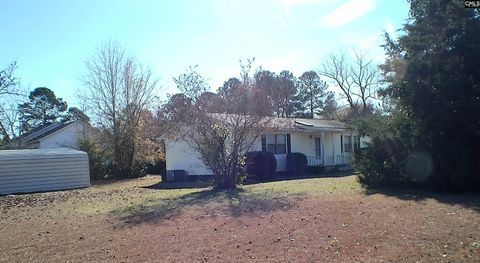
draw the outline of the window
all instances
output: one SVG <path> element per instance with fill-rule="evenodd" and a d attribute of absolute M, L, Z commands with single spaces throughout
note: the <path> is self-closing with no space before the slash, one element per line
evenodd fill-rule
<path fill-rule="evenodd" d="M 354 142 L 354 150 L 359 150 L 360 148 L 360 138 L 358 136 L 354 136 L 353 138 Z"/>
<path fill-rule="evenodd" d="M 266 135 L 266 151 L 274 154 L 285 154 L 286 152 L 286 135 L 282 134 L 268 134 L 270 135 Z"/>
<path fill-rule="evenodd" d="M 352 136 L 344 136 L 344 148 L 345 152 L 351 152 L 353 151 L 352 146 L 353 148 L 352 143 L 351 139 L 352 137 Z"/>

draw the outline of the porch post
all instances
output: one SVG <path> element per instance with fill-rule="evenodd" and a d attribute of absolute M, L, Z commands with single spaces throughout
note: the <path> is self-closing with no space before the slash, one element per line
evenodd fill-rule
<path fill-rule="evenodd" d="M 344 146 L 345 142 L 342 140 L 344 140 L 344 136 L 343 131 L 340 136 L 341 136 L 340 143 L 340 147 L 341 151 L 340 153 L 342 157 L 342 165 L 345 164 L 346 159 L 345 155 L 345 151 Z"/>
<path fill-rule="evenodd" d="M 336 132 L 332 131 L 332 149 L 333 165 L 337 164 L 336 163 L 335 148 L 335 139 L 334 137 L 335 133 Z"/>
<path fill-rule="evenodd" d="M 352 147 L 352 154 L 354 151 L 354 145 L 353 132 L 351 132 L 350 140 Z"/>
<path fill-rule="evenodd" d="M 325 161 L 324 146 L 324 133 L 322 130 L 321 135 L 321 153 L 322 161 L 322 165 L 325 165 Z"/>

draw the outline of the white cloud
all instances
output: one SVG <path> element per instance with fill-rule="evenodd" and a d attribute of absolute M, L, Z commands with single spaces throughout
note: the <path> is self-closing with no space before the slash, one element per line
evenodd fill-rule
<path fill-rule="evenodd" d="M 376 5 L 375 0 L 350 0 L 345 3 L 323 18 L 318 22 L 322 25 L 325 25 L 329 27 L 339 27 L 351 22 L 365 15 L 374 9 Z"/>

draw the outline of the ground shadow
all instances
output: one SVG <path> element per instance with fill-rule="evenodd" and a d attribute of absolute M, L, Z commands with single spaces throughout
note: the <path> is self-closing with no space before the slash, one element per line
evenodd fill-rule
<path fill-rule="evenodd" d="M 412 188 L 406 187 L 400 188 L 381 186 L 377 187 L 370 187 L 365 189 L 365 195 L 380 194 L 398 198 L 402 200 L 406 200 L 419 202 L 428 199 L 434 199 L 439 202 L 451 205 L 459 205 L 473 210 L 480 213 L 480 193 L 462 193 L 462 194 L 438 192 L 433 190 L 427 189 Z"/>
<path fill-rule="evenodd" d="M 351 170 L 346 171 L 337 171 L 318 173 L 309 173 L 301 175 L 293 175 L 286 173 L 277 173 L 274 178 L 262 180 L 257 180 L 254 178 L 247 178 L 241 183 L 244 185 L 248 185 L 262 183 L 281 181 L 296 180 L 306 179 L 323 178 L 348 177 L 347 176 L 357 175 L 357 173 Z M 212 182 L 211 177 L 204 176 L 206 178 L 184 181 L 160 182 L 156 184 L 150 186 L 142 187 L 149 189 L 184 189 L 205 188 L 210 186 Z"/>
<path fill-rule="evenodd" d="M 204 215 L 214 216 L 220 212 L 235 217 L 239 217 L 245 215 L 258 215 L 277 210 L 287 210 L 294 206 L 300 195 L 280 196 L 268 192 L 262 193 L 256 193 L 246 190 L 241 189 L 225 190 L 218 190 L 207 188 L 197 192 L 189 193 L 175 198 L 159 199 L 156 203 L 146 206 L 124 209 L 126 210 L 116 212 L 121 214 L 121 220 L 127 225 L 146 223 L 152 223 L 170 219 L 177 217 L 187 209 L 192 208 L 201 208 Z M 154 188 L 165 192 L 164 188 Z"/>
<path fill-rule="evenodd" d="M 345 177 L 359 174 L 351 170 L 347 170 L 349 171 L 336 171 L 317 173 L 308 173 L 301 175 L 294 175 L 286 173 L 277 173 L 274 178 L 263 180 L 248 179 L 243 182 L 243 184 L 247 185 L 252 184 L 270 182 L 282 181 L 295 180 L 307 179 L 324 178 L 328 178 Z"/>
<path fill-rule="evenodd" d="M 143 188 L 150 189 L 185 189 L 204 188 L 209 187 L 211 184 L 211 180 L 200 180 L 196 179 L 198 180 L 179 181 L 165 182 L 160 182 L 153 185 L 143 187 Z"/>

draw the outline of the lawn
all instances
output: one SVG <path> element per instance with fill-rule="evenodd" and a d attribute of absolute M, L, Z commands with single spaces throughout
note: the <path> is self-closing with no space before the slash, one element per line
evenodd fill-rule
<path fill-rule="evenodd" d="M 362 262 L 480 262 L 480 195 L 459 195 L 424 193 L 413 191 L 367 191 L 361 188 L 353 176 L 330 178 L 316 178 L 247 185 L 236 191 L 219 192 L 186 184 L 180 189 L 169 189 L 179 185 L 160 184 L 157 176 L 98 185 L 85 189 L 47 193 L 0 197 L 0 262 L 84 262 L 88 261 L 133 262 Z"/>

